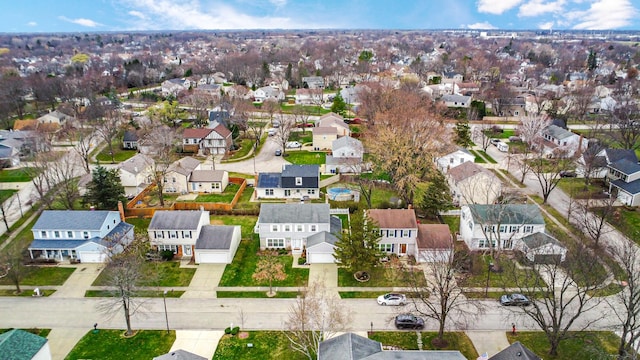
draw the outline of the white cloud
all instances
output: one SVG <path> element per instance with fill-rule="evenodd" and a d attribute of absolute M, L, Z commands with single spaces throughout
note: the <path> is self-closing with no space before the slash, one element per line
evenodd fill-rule
<path fill-rule="evenodd" d="M 466 25 L 466 28 L 471 29 L 483 30 L 486 29 L 497 29 L 497 27 L 496 27 L 485 21 L 486 22 L 480 22 L 472 24 Z"/>
<path fill-rule="evenodd" d="M 554 21 L 548 21 L 550 22 L 546 22 L 538 24 L 538 28 L 544 30 L 548 30 L 552 29 L 554 25 Z"/>
<path fill-rule="evenodd" d="M 567 0 L 560 0 L 556 1 L 544 2 L 544 0 L 532 0 L 526 3 L 525 3 L 520 6 L 518 16 L 521 17 L 532 17 L 541 15 L 547 13 L 557 13 L 562 11 Z"/>
<path fill-rule="evenodd" d="M 94 27 L 103 26 L 103 24 L 96 22 L 92 20 L 83 18 L 71 19 L 64 16 L 59 16 L 58 18 L 65 21 L 83 26 L 90 27 Z"/>
<path fill-rule="evenodd" d="M 27 23 L 28 26 L 33 27 L 37 26 L 38 25 L 37 22 L 33 21 L 31 21 Z"/>
<path fill-rule="evenodd" d="M 575 11 L 567 14 L 567 18 L 571 20 L 578 20 L 577 24 L 573 26 L 573 29 L 613 29 L 623 27 L 631 24 L 631 20 L 638 14 L 638 10 L 633 6 L 630 0 L 595 0 L 586 11 Z"/>
<path fill-rule="evenodd" d="M 284 6 L 287 4 L 287 0 L 269 0 L 270 3 L 274 5 L 279 7 Z"/>
<path fill-rule="evenodd" d="M 254 16 L 245 13 L 229 5 L 218 2 L 205 6 L 198 0 L 121 0 L 120 3 L 129 10 L 129 14 L 137 17 L 136 22 L 130 25 L 136 30 L 171 29 L 179 30 L 184 29 L 283 29 L 308 28 L 330 28 L 334 26 L 329 23 L 315 24 L 299 19 L 295 21 L 289 17 Z M 287 0 L 269 0 L 273 4 L 286 4 Z"/>
<path fill-rule="evenodd" d="M 499 15 L 515 7 L 520 4 L 523 0 L 478 0 L 478 12 L 485 13 L 495 14 Z"/>

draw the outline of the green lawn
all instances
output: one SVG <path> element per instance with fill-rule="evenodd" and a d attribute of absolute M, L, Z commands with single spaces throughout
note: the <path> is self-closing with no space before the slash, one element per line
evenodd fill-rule
<path fill-rule="evenodd" d="M 417 340 L 417 336 L 416 331 L 374 331 L 373 333 L 369 333 L 369 338 L 376 341 L 380 342 L 386 346 L 393 346 L 399 348 L 403 350 L 418 350 Z"/>
<path fill-rule="evenodd" d="M 368 298 L 375 299 L 379 296 L 384 294 L 384 292 L 378 291 L 356 291 L 346 292 L 342 291 L 338 293 L 342 299 L 361 298 Z"/>
<path fill-rule="evenodd" d="M 601 197 L 603 195 L 604 185 L 602 181 L 598 180 L 592 180 L 590 185 L 585 185 L 585 180 L 581 178 L 563 178 L 558 182 L 558 187 L 568 195 L 578 199 L 584 199 Z"/>
<path fill-rule="evenodd" d="M 318 115 L 323 115 L 328 113 L 331 111 L 318 106 L 296 105 L 290 105 L 286 103 L 281 103 L 281 109 L 284 113 L 289 114 L 294 113 L 295 109 L 302 108 L 306 114 L 317 116 Z"/>
<path fill-rule="evenodd" d="M 621 232 L 627 235 L 627 237 L 633 240 L 638 244 L 640 244 L 640 208 L 631 208 L 622 206 L 624 207 L 618 207 L 608 219 L 609 223 Z M 596 207 L 593 211 L 599 211 Z"/>
<path fill-rule="evenodd" d="M 23 330 L 42 337 L 47 337 L 51 330 L 52 329 L 50 329 L 49 329 L 29 328 L 31 329 L 21 329 Z M 0 334 L 7 332 L 13 329 L 9 328 L 2 328 L 4 329 L 0 329 Z"/>
<path fill-rule="evenodd" d="M 210 218 L 211 224 L 226 225 L 241 225 L 241 235 L 242 239 L 253 239 L 254 234 L 253 231 L 258 218 L 257 216 L 251 216 L 217 215 L 211 215 Z"/>
<path fill-rule="evenodd" d="M 0 182 L 27 182 L 33 179 L 26 173 L 24 169 L 20 168 L 21 169 L 4 169 L 0 171 Z"/>
<path fill-rule="evenodd" d="M 114 142 L 113 148 L 114 154 L 114 159 L 116 163 L 122 162 L 132 157 L 137 154 L 137 150 L 126 150 L 122 149 L 120 142 Z M 100 153 L 96 155 L 96 160 L 102 163 L 111 163 L 112 159 L 109 153 L 109 148 L 107 145 Z"/>
<path fill-rule="evenodd" d="M 229 183 L 225 189 L 223 193 L 219 194 L 215 193 L 203 194 L 199 194 L 195 200 L 197 202 L 201 202 L 224 203 L 231 203 L 236 194 L 240 187 L 241 186 L 233 183 Z"/>
<path fill-rule="evenodd" d="M 220 286 L 269 286 L 268 281 L 257 281 L 252 278 L 254 272 L 259 258 L 258 252 L 259 248 L 259 241 L 257 238 L 253 240 L 242 240 L 232 263 L 226 266 L 224 273 L 220 282 Z M 275 287 L 286 286 L 306 286 L 308 281 L 309 270 L 300 268 L 292 268 L 293 257 L 288 255 L 278 257 L 284 266 L 286 274 L 288 275 L 286 279 L 281 281 L 274 281 L 272 285 Z"/>
<path fill-rule="evenodd" d="M 289 137 L 289 141 L 297 141 L 301 143 L 302 144 L 312 143 L 312 133 L 310 129 L 308 129 L 304 132 L 300 131 L 293 131 L 291 132 Z"/>
<path fill-rule="evenodd" d="M 176 261 L 167 261 L 153 262 L 149 261 L 144 263 L 144 267 L 143 270 L 146 275 L 142 281 L 136 285 L 141 286 L 177 287 L 188 286 L 196 270 L 195 268 L 180 268 L 180 262 Z M 95 286 L 108 286 L 108 280 L 105 272 L 102 272 L 96 279 L 92 285 Z"/>
<path fill-rule="evenodd" d="M 478 354 L 470 339 L 462 332 L 449 332 L 445 333 L 444 337 L 448 344 L 445 348 L 437 348 L 430 342 L 437 336 L 437 332 L 422 332 L 423 350 L 458 350 L 468 359 L 474 359 L 478 358 Z M 418 350 L 417 339 L 417 335 L 415 331 L 376 331 L 369 334 L 369 338 L 380 342 L 384 345 L 397 347 L 406 350 Z"/>
<path fill-rule="evenodd" d="M 300 353 L 294 351 L 290 349 L 289 341 L 283 332 L 275 331 L 250 331 L 246 339 L 241 339 L 237 336 L 225 335 L 221 338 L 212 360 L 226 360 L 230 359 L 239 360 L 261 360 L 276 359 L 299 360 L 306 359 L 306 357 Z M 254 345 L 251 348 L 246 345 L 250 343 Z"/>
<path fill-rule="evenodd" d="M 486 163 L 486 162 L 479 154 L 476 150 L 473 150 L 469 149 L 469 152 L 475 156 L 474 163 Z"/>
<path fill-rule="evenodd" d="M 16 190 L 0 190 L 0 203 L 2 203 L 4 202 L 12 196 L 14 196 L 12 195 L 18 191 Z"/>
<path fill-rule="evenodd" d="M 298 292 L 286 292 L 280 291 L 275 294 L 275 296 L 269 297 L 266 292 L 248 291 L 217 291 L 217 298 L 295 298 L 302 294 Z"/>
<path fill-rule="evenodd" d="M 370 274 L 370 280 L 365 282 L 356 281 L 352 273 L 343 268 L 338 268 L 338 286 L 343 287 L 384 287 L 403 286 L 403 284 L 410 285 L 413 279 L 418 282 L 418 285 L 425 285 L 426 281 L 422 272 L 422 271 L 411 272 L 409 271 L 404 271 L 388 266 L 381 266 L 368 270 Z"/>
<path fill-rule="evenodd" d="M 326 153 L 322 152 L 295 151 L 290 151 L 292 152 L 287 152 L 286 160 L 292 163 L 297 165 L 310 164 L 316 164 L 321 165 L 325 163 L 326 157 Z"/>
<path fill-rule="evenodd" d="M 21 285 L 37 286 L 56 285 L 62 285 L 76 269 L 68 267 L 44 266 L 28 266 L 26 277 L 21 281 Z M 0 285 L 13 285 L 7 277 L 0 278 Z"/>
<path fill-rule="evenodd" d="M 161 298 L 164 296 L 164 290 L 143 290 L 136 292 L 136 297 Z M 119 296 L 114 293 L 115 292 L 103 290 L 87 290 L 85 293 L 85 297 L 112 297 Z M 176 291 L 172 290 L 167 292 L 166 297 L 169 298 L 178 298 L 182 296 L 185 291 Z"/>
<path fill-rule="evenodd" d="M 489 133 L 492 138 L 504 139 L 508 139 L 510 136 L 514 136 L 515 134 L 515 129 L 503 129 L 503 132 L 496 132 L 490 131 Z"/>
<path fill-rule="evenodd" d="M 32 290 L 21 289 L 23 290 L 20 294 L 16 294 L 15 289 L 7 290 L 9 289 L 0 289 L 0 296 L 13 296 L 28 297 L 32 297 L 34 293 Z M 45 297 L 47 297 L 55 293 L 55 290 L 40 290 L 41 295 Z"/>
<path fill-rule="evenodd" d="M 128 224 L 134 225 L 136 233 L 137 232 L 141 232 L 145 234 L 147 234 L 147 232 L 149 225 L 151 221 L 151 218 L 141 218 L 135 217 L 137 218 L 127 218 L 125 222 L 130 223 Z"/>
<path fill-rule="evenodd" d="M 375 187 L 372 192 L 371 199 L 372 204 L 372 208 L 385 208 L 389 207 L 390 201 L 392 197 L 398 197 L 398 194 L 394 190 L 381 187 Z M 361 196 L 361 202 L 363 205 L 365 201 L 363 196 Z"/>
<path fill-rule="evenodd" d="M 537 283 L 541 283 L 542 280 L 538 278 L 537 273 L 533 274 L 531 271 L 527 271 L 516 267 L 514 261 L 506 257 L 502 257 L 498 259 L 493 259 L 488 255 L 480 255 L 472 252 L 472 271 L 461 275 L 458 280 L 458 284 L 463 287 L 486 287 L 487 283 L 487 279 L 489 279 L 489 287 L 525 287 L 532 286 Z M 499 265 L 501 272 L 489 272 L 489 265 L 491 261 L 495 265 Z"/>
<path fill-rule="evenodd" d="M 617 351 L 617 347 L 619 342 L 619 337 L 612 332 L 601 331 L 601 332 L 590 331 L 588 332 L 578 332 L 572 333 L 575 337 L 561 342 L 558 351 L 558 356 L 552 356 L 548 355 L 549 348 L 548 341 L 543 332 L 518 332 L 514 337 L 511 332 L 507 332 L 507 337 L 510 343 L 519 341 L 528 348 L 541 357 L 548 360 L 564 360 L 587 359 L 603 359 L 614 358 Z"/>
<path fill-rule="evenodd" d="M 452 234 L 454 234 L 460 231 L 460 217 L 458 216 L 441 216 L 442 219 L 444 223 L 448 225 Z"/>
<path fill-rule="evenodd" d="M 238 150 L 234 151 L 230 158 L 228 160 L 240 159 L 241 158 L 245 157 L 250 152 L 253 147 L 255 143 L 255 139 L 243 139 L 235 143 L 239 147 Z"/>
<path fill-rule="evenodd" d="M 497 164 L 497 161 L 495 160 L 483 150 L 478 150 L 477 152 L 486 159 L 489 163 L 493 164 Z"/>
<path fill-rule="evenodd" d="M 128 338 L 123 337 L 124 330 L 112 330 L 101 329 L 96 333 L 90 331 L 81 339 L 67 356 L 66 360 L 85 359 L 117 360 L 126 359 L 147 359 L 167 353 L 171 348 L 175 340 L 175 331 L 170 331 L 169 335 L 165 330 L 139 330 L 135 336 Z"/>

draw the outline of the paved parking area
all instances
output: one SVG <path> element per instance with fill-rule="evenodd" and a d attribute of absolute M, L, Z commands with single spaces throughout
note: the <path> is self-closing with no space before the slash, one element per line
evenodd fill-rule
<path fill-rule="evenodd" d="M 224 334 L 224 331 L 204 331 L 182 330 L 176 330 L 176 339 L 171 349 L 171 351 L 182 349 L 209 359 L 213 357 L 219 341 Z"/>

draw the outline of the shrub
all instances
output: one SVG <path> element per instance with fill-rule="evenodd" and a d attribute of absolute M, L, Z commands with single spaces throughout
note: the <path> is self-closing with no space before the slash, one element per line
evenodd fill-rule
<path fill-rule="evenodd" d="M 231 331 L 231 335 L 237 335 L 239 331 L 239 327 L 235 326 L 237 327 L 235 327 L 232 329 L 231 329 L 230 333 Z"/>
<path fill-rule="evenodd" d="M 298 260 L 298 265 L 304 265 L 306 263 L 306 259 L 302 257 L 299 257 Z"/>
<path fill-rule="evenodd" d="M 227 329 L 226 327 L 224 331 L 226 335 L 231 334 L 232 330 L 230 327 L 227 327 Z"/>
<path fill-rule="evenodd" d="M 160 254 L 161 258 L 166 261 L 169 261 L 173 259 L 174 255 L 173 251 L 169 250 L 164 250 L 160 252 Z"/>
<path fill-rule="evenodd" d="M 280 248 L 279 250 L 278 248 L 278 255 L 286 255 L 288 254 L 288 250 L 284 248 Z"/>

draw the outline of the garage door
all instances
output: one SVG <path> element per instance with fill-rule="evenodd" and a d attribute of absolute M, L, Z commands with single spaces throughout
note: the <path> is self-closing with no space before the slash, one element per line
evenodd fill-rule
<path fill-rule="evenodd" d="M 228 255 L 225 253 L 214 253 L 200 252 L 196 251 L 196 263 L 225 263 L 225 265 L 228 261 L 227 262 Z"/>
<path fill-rule="evenodd" d="M 311 264 L 326 263 L 334 263 L 335 261 L 333 254 L 327 253 L 308 253 L 308 258 L 307 262 Z"/>
<path fill-rule="evenodd" d="M 82 263 L 100 263 L 105 262 L 106 258 L 106 254 L 99 252 L 93 252 L 89 251 L 83 252 L 82 251 L 78 253 L 78 256 Z"/>

